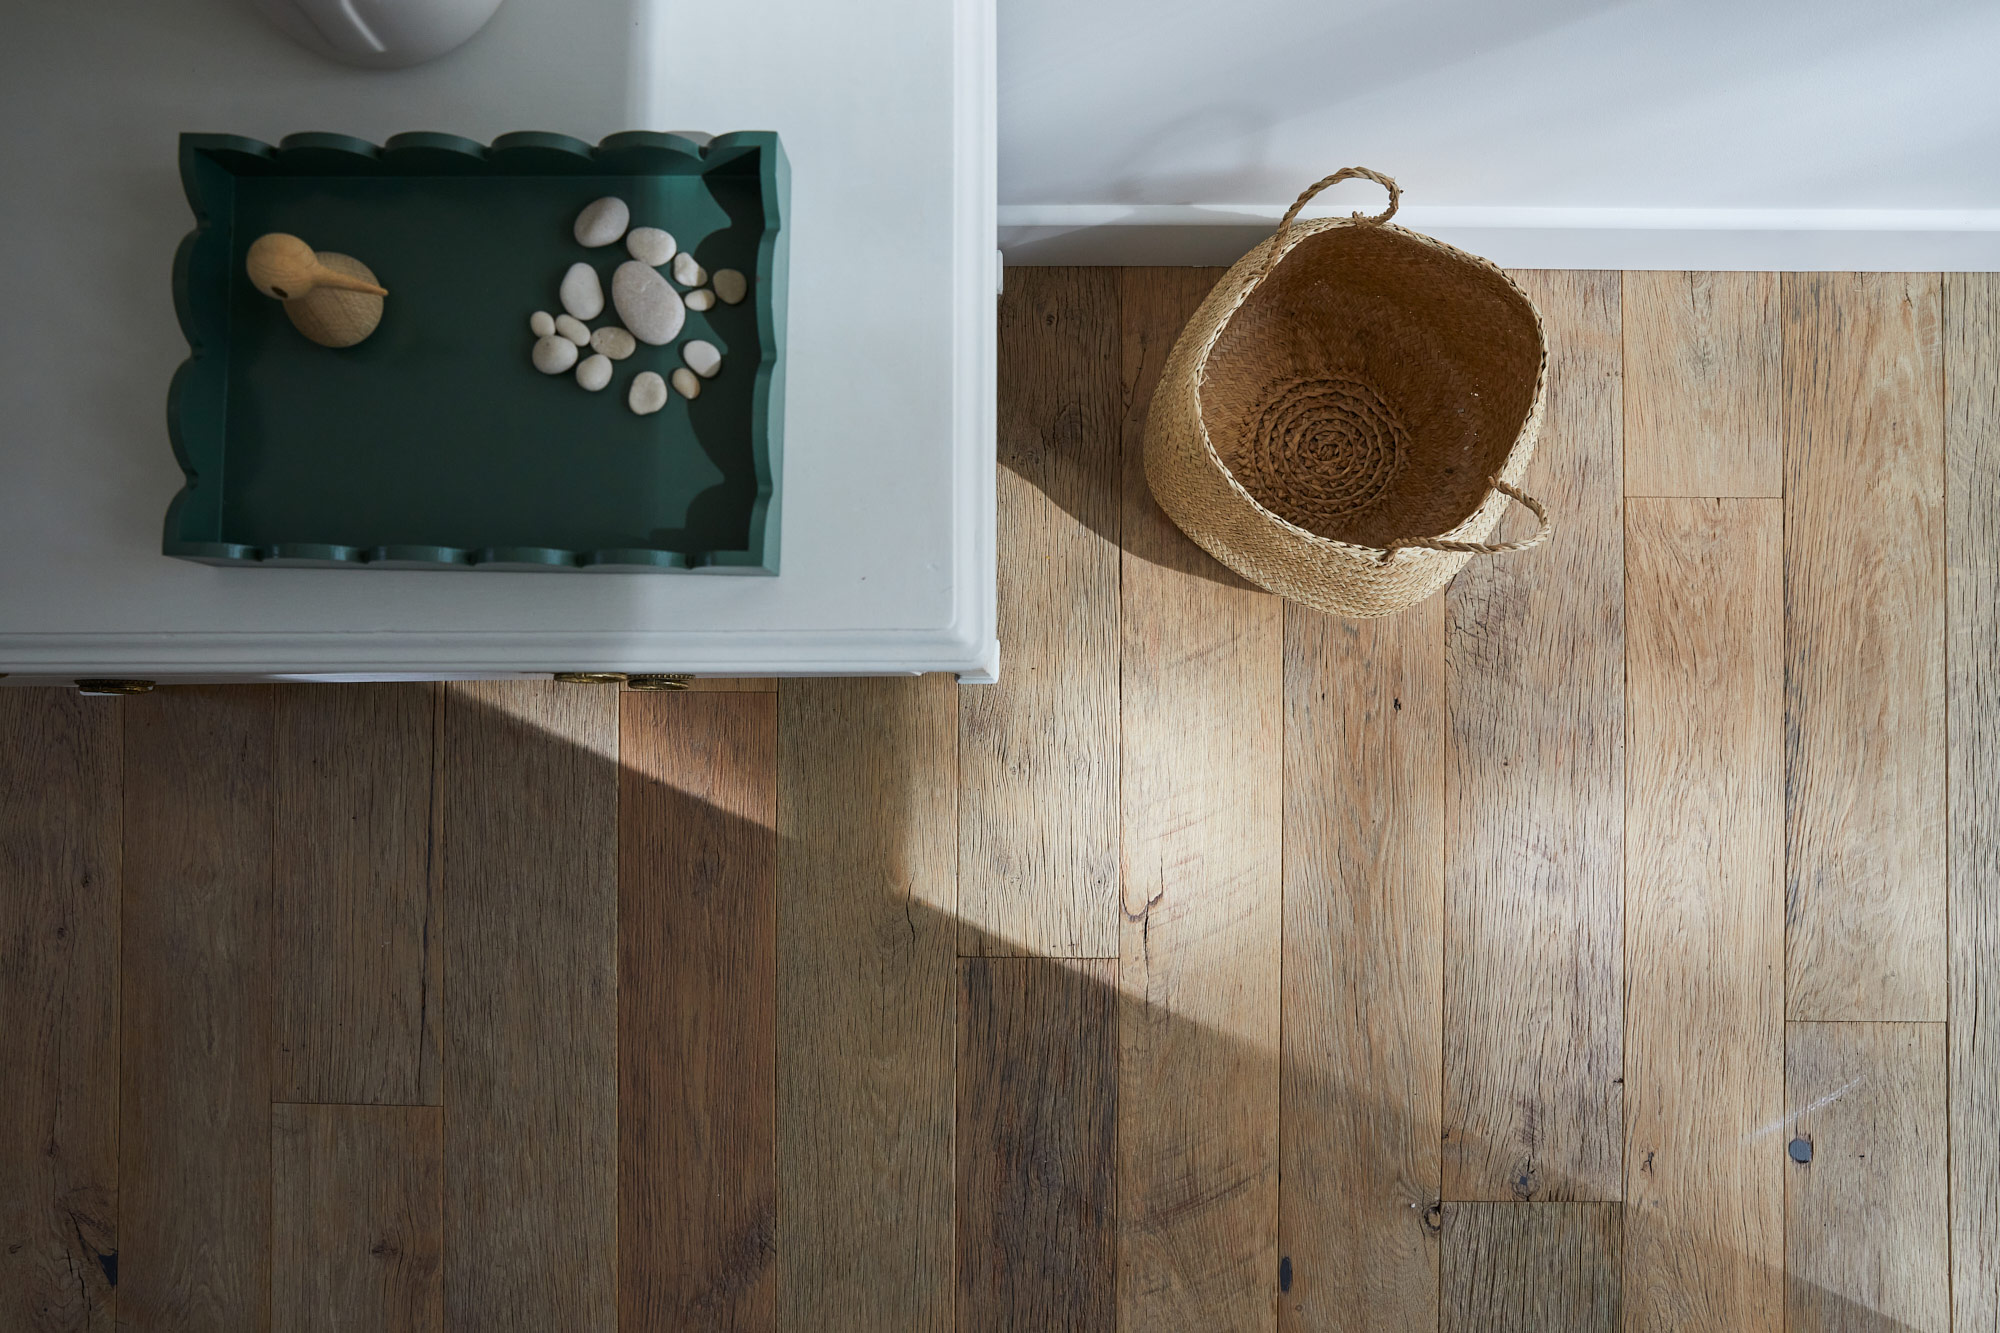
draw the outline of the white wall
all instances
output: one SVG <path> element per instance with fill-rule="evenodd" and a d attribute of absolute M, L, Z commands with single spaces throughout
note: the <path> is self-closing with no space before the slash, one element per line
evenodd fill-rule
<path fill-rule="evenodd" d="M 1530 257 L 1588 262 L 1602 249 L 1786 268 L 1845 258 L 1839 267 L 2000 266 L 2000 3 L 1989 0 L 1129 0 L 1002 0 L 1000 198 L 1018 260 L 1089 240 L 1061 238 L 1085 223 L 1129 246 L 1208 221 L 1210 233 L 1254 237 L 1302 185 L 1341 165 L 1364 163 L 1396 175 L 1407 191 L 1406 222 L 1431 230 L 1494 233 L 1488 243 L 1557 251 Z M 1336 208 L 1374 207 L 1379 191 L 1347 184 Z"/>

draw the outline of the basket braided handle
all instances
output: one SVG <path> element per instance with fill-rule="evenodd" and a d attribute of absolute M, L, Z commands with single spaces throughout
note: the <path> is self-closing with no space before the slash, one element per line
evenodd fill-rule
<path fill-rule="evenodd" d="M 1420 548 L 1444 552 L 1489 555 L 1523 551 L 1536 547 L 1548 540 L 1552 532 L 1552 525 L 1545 506 L 1538 500 L 1496 476 L 1489 479 L 1494 488 L 1529 509 L 1539 521 L 1540 527 L 1534 535 L 1522 541 L 1492 544 L 1441 539 L 1419 538 L 1391 541 L 1385 548 L 1379 562 L 1386 565 L 1399 549 Z"/>
<path fill-rule="evenodd" d="M 1393 178 L 1368 168 L 1355 166 L 1343 168 L 1319 180 L 1302 191 L 1283 217 L 1274 234 L 1266 264 L 1266 272 L 1275 260 L 1282 246 L 1283 238 L 1304 206 L 1324 189 L 1348 179 L 1366 179 L 1381 185 L 1389 192 L 1389 205 L 1382 213 L 1370 217 L 1357 210 L 1350 216 L 1357 222 L 1379 224 L 1388 222 L 1398 210 L 1400 199 L 1400 188 Z"/>

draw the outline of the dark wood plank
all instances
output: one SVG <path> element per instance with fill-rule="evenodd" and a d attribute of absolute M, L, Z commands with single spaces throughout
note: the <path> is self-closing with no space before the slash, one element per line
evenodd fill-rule
<path fill-rule="evenodd" d="M 1114 1144 L 1117 1066 L 1116 966 L 1111 960 L 974 959 L 962 963 L 959 1007 L 957 1106 L 957 1333 L 999 1333 L 1027 1329 L 1059 1333 L 1108 1333 L 1116 1327 Z"/>
<path fill-rule="evenodd" d="M 1788 797 L 1788 1017 L 1799 1020 L 1943 1020 L 1946 1015 L 1944 536 L 1939 284 L 1937 274 L 1784 274 Z"/>
<path fill-rule="evenodd" d="M 956 928 L 953 919 L 957 688 L 949 676 L 915 678 L 785 680 L 779 691 L 779 856 L 778 979 L 779 1327 L 842 1333 L 946 1333 L 953 1321 L 953 1178 Z"/>
<path fill-rule="evenodd" d="M 1444 1180 L 1448 1200 L 1603 1200 L 1620 1198 L 1622 1183 L 1621 911 L 1625 708 L 1619 274 L 1592 272 L 1529 272 L 1515 275 L 1542 312 L 1549 343 L 1548 410 L 1525 489 L 1545 500 L 1554 519 L 1554 537 L 1528 554 L 1474 559 L 1446 593 L 1448 706 L 1447 947 L 1445 963 Z M 1525 531 L 1526 516 L 1515 514 L 1502 534 Z"/>
<path fill-rule="evenodd" d="M 1788 1333 L 1946 1333 L 1951 1326 L 1945 1036 L 1943 1023 L 1789 1023 L 1787 1033 L 1787 1103 L 1795 1110 L 1788 1145 L 1804 1145 L 1788 1165 L 1786 1248 Z"/>
<path fill-rule="evenodd" d="M 435 1105 L 441 1092 L 437 1022 L 440 993 L 438 882 L 442 869 L 434 837 L 435 727 L 441 684 L 308 684 L 277 688 L 274 752 L 276 824 L 273 938 L 276 989 L 274 1090 L 280 1101 Z"/>
<path fill-rule="evenodd" d="M 1776 500 L 1631 499 L 1627 509 L 1627 688 L 1630 708 L 1626 872 L 1625 1104 L 1627 1121 L 1624 1299 L 1627 1329 L 1671 1332 L 1693 1328 L 1782 1333 L 1785 1162 L 1777 1134 L 1784 1114 L 1783 681 L 1782 504 Z"/>
<path fill-rule="evenodd" d="M 435 1107 L 279 1104 L 272 1107 L 273 1230 L 271 1327 L 293 1333 L 331 1333 L 359 1328 L 381 1333 L 432 1333 L 442 1327 L 442 1111 Z"/>
<path fill-rule="evenodd" d="M 1780 425 L 1781 334 L 1776 273 L 1635 271 L 1623 274 L 1622 300 L 1626 495 L 1634 496 L 1779 498 L 1783 473 Z"/>
<path fill-rule="evenodd" d="M 1441 1094 L 1444 772 L 1443 598 L 1433 598 L 1396 617 L 1361 621 L 1340 620 L 1294 605 L 1285 606 L 1284 968 L 1280 1327 L 1301 1333 L 1437 1327 Z"/>
<path fill-rule="evenodd" d="M 1117 955 L 1118 787 L 1119 412 L 1121 408 L 1119 294 L 1117 270 L 1026 268 L 1012 271 L 1000 307 L 998 611 L 1006 664 L 997 684 L 962 690 L 959 819 L 960 952 L 1105 957 Z"/>
<path fill-rule="evenodd" d="M 109 1331 L 113 1317 L 112 1280 L 117 1260 L 118 974 L 122 746 L 118 702 L 82 697 L 64 689 L 0 689 L 0 1071 L 4 1071 L 7 1108 L 0 1116 L 0 1328 Z"/>
<path fill-rule="evenodd" d="M 1134 1328 L 1273 1329 L 1278 1296 L 1279 1016 L 1282 914 L 1282 612 L 1279 600 L 1228 573 L 1177 530 L 1154 503 L 1143 477 L 1143 428 L 1154 385 L 1176 335 L 1217 276 L 1211 271 L 1126 269 L 1123 278 L 1125 421 L 1121 641 L 1122 932 L 1118 1157 L 1120 1326 Z"/>
<path fill-rule="evenodd" d="M 118 1323 L 137 1329 L 199 1333 L 265 1327 L 269 1312 L 270 1209 L 272 773 L 273 694 L 268 686 L 176 688 L 124 701 L 125 779 L 121 977 L 122 983 Z"/>
<path fill-rule="evenodd" d="M 1615 1203 L 1446 1203 L 1443 1212 L 1442 1269 L 1442 1333 L 1611 1333 L 1620 1328 L 1621 1211 Z"/>
<path fill-rule="evenodd" d="M 619 817 L 619 1314 L 625 1329 L 768 1330 L 775 1326 L 776 1150 L 775 1146 L 776 696 L 772 693 L 626 694 L 622 697 Z"/>
<path fill-rule="evenodd" d="M 618 692 L 550 682 L 453 683 L 447 690 L 443 762 L 446 926 L 445 1051 L 445 1308 L 448 1327 L 483 1331 L 610 1328 L 615 1321 L 617 1103 L 616 996 Z"/>
<path fill-rule="evenodd" d="M 2000 1330 L 2000 1137 L 2000 983 L 1993 961 L 2000 956 L 2000 812 L 1993 795 L 2000 790 L 2000 274 L 1953 274 L 1946 279 L 1948 663 L 1950 998 L 1950 1142 L 1954 1316 L 1962 1329 Z"/>

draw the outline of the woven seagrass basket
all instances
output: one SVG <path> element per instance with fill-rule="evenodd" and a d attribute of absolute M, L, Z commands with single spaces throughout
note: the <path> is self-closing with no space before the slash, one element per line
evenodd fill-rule
<path fill-rule="evenodd" d="M 1472 557 L 1527 549 L 1548 539 L 1546 509 L 1520 490 L 1542 416 L 1546 351 L 1539 315 L 1522 291 L 1490 262 L 1390 223 L 1401 197 L 1394 180 L 1364 168 L 1346 168 L 1304 190 L 1271 237 L 1233 266 L 1214 288 L 1177 339 L 1150 407 L 1144 452 L 1149 485 L 1165 512 L 1195 541 L 1248 580 L 1305 605 L 1351 618 L 1393 614 L 1442 589 Z M 1374 180 L 1390 191 L 1388 210 L 1294 224 L 1299 210 L 1320 190 L 1349 177 Z M 1540 529 L 1524 541 L 1487 543 L 1511 497 L 1535 513 Z"/>

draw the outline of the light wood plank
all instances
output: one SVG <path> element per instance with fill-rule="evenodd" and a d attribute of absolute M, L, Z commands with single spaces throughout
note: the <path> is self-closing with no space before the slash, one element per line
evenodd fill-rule
<path fill-rule="evenodd" d="M 1943 1020 L 1946 1004 L 1944 796 L 1945 739 L 1942 419 L 1937 275 L 1871 274 L 1788 274 L 1784 276 L 1788 749 L 1788 1017 L 1800 1020 Z"/>
<path fill-rule="evenodd" d="M 1026 268 L 1012 271 L 1000 307 L 998 612 L 1005 665 L 997 684 L 962 689 L 959 860 L 960 952 L 1109 957 L 1117 955 L 1118 688 L 1120 330 L 1117 270 Z"/>
<path fill-rule="evenodd" d="M 1787 1167 L 1787 1333 L 1869 1330 L 1943 1333 L 1950 1327 L 1945 1031 L 1942 1023 L 1789 1023 L 1787 1033 L 1787 1102 L 1793 1109 L 1792 1142 L 1809 1146 L 1810 1162 Z"/>
<path fill-rule="evenodd" d="M 957 1333 L 1003 1333 L 1031 1329 L 1048 1333 L 1111 1333 L 1116 1324 L 1114 1144 L 1117 1067 L 1116 965 L 1112 960 L 970 959 L 961 964 L 957 1101 Z"/>
<path fill-rule="evenodd" d="M 122 745 L 119 704 L 55 689 L 0 689 L 0 1071 L 4 1071 L 7 1109 L 0 1117 L 0 1327 L 108 1332 L 113 1322 L 112 1280 L 118 1255 L 118 971 Z"/>
<path fill-rule="evenodd" d="M 1446 1203 L 1443 1212 L 1443 1333 L 1612 1333 L 1620 1327 L 1621 1208 L 1611 1203 L 1516 1203 Z"/>
<path fill-rule="evenodd" d="M 1547 502 L 1555 532 L 1546 546 L 1525 554 L 1474 559 L 1447 592 L 1448 773 L 1444 1180 L 1446 1199 L 1607 1200 L 1622 1189 L 1621 1016 L 1624 670 L 1619 281 L 1615 272 L 1532 272 L 1515 275 L 1541 311 L 1549 342 L 1548 405 L 1526 489 Z M 1516 513 L 1501 534 L 1525 533 L 1527 517 Z"/>
<path fill-rule="evenodd" d="M 1626 860 L 1625 1185 L 1625 1327 L 1630 1330 L 1782 1333 L 1784 1158 L 1773 1136 L 1782 1122 L 1784 1090 L 1783 699 L 1782 511 L 1779 500 L 1632 499 L 1627 510 L 1628 803 Z"/>
<path fill-rule="evenodd" d="M 1443 600 L 1435 597 L 1394 618 L 1346 622 L 1292 604 L 1285 607 L 1284 977 L 1280 1327 L 1306 1333 L 1437 1327 L 1441 1094 L 1444 771 Z"/>
<path fill-rule="evenodd" d="M 2000 1331 L 2000 1109 L 2000 977 L 1993 969 L 2000 956 L 2000 775 L 2000 274 L 1953 274 L 1946 279 L 1947 541 L 1949 620 L 1948 783 L 1951 974 L 1950 1089 L 1953 1309 L 1957 1329 Z"/>
<path fill-rule="evenodd" d="M 1775 273 L 1634 271 L 1622 274 L 1626 495 L 1686 497 L 1781 497 L 1783 470 L 1779 413 L 1782 339 L 1778 314 L 1778 277 Z"/>
<path fill-rule="evenodd" d="M 272 774 L 273 690 L 267 686 L 178 688 L 124 700 L 125 776 L 121 974 L 120 1160 L 118 1321 L 121 1325 L 161 1333 L 261 1328 L 269 1319 L 270 1207 Z"/>
<path fill-rule="evenodd" d="M 956 930 L 953 919 L 957 688 L 949 676 L 919 678 L 786 680 L 779 690 L 778 1146 L 780 1179 L 778 1260 L 779 1326 L 837 1333 L 945 1333 L 953 1321 L 953 1170 Z"/>
<path fill-rule="evenodd" d="M 355 1329 L 395 1333 L 429 1333 L 442 1327 L 442 1111 L 435 1107 L 280 1104 L 272 1107 L 273 1259 L 271 1326 L 287 1333 L 333 1333 Z"/>
<path fill-rule="evenodd" d="M 631 1329 L 769 1330 L 775 1325 L 776 1158 L 775 1154 L 776 696 L 768 693 L 626 694 L 622 699 L 619 849 L 620 940 L 619 1301 L 621 1325 Z"/>
<path fill-rule="evenodd" d="M 443 767 L 447 921 L 445 1011 L 445 1312 L 450 1328 L 504 1331 L 611 1327 L 615 1319 L 617 1096 L 616 1031 L 616 861 L 618 692 L 549 682 L 455 682 L 447 690 Z"/>
<path fill-rule="evenodd" d="M 274 1092 L 283 1101 L 436 1105 L 441 1091 L 437 1024 L 440 939 L 437 889 L 442 869 L 434 837 L 435 727 L 441 684 L 311 684 L 277 688 L 274 750 L 276 825 L 273 937 L 276 990 Z"/>
<path fill-rule="evenodd" d="M 1144 482 L 1141 441 L 1151 392 L 1172 342 L 1217 275 L 1207 271 L 1126 269 L 1123 276 L 1125 418 L 1121 654 L 1122 893 L 1119 1130 L 1119 1307 L 1121 1328 L 1271 1329 L 1277 1301 L 1278 1060 L 1282 903 L 1280 848 L 1282 813 L 1282 615 L 1280 601 L 1230 575 L 1177 531 L 1158 509 Z"/>

